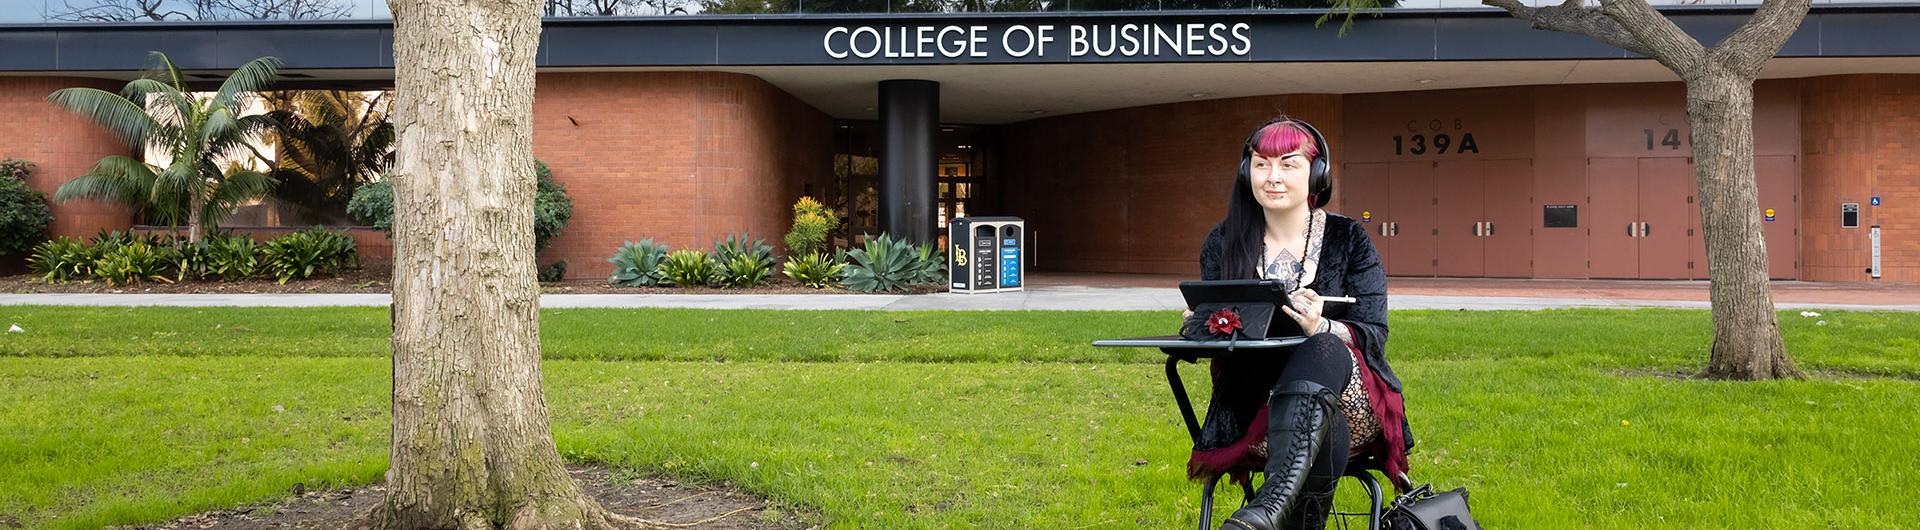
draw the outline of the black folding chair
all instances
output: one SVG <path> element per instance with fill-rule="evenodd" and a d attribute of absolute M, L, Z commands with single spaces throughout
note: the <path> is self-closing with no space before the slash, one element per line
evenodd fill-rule
<path fill-rule="evenodd" d="M 1293 337 L 1253 340 L 1227 341 L 1195 341 L 1176 336 L 1160 336 L 1096 341 L 1093 345 L 1099 347 L 1154 347 L 1166 354 L 1165 374 L 1193 443 L 1199 443 L 1200 424 L 1177 368 L 1179 362 L 1196 363 L 1200 359 L 1223 357 L 1240 353 L 1244 350 L 1257 351 L 1290 348 L 1306 341 L 1305 337 Z M 1336 509 L 1329 517 L 1329 526 L 1343 530 L 1350 528 L 1348 521 L 1356 519 L 1365 520 L 1364 526 L 1350 527 L 1379 530 L 1386 499 L 1384 491 L 1373 473 L 1385 474 L 1384 465 L 1369 457 L 1359 457 L 1350 461 L 1344 476 L 1355 480 L 1365 489 L 1370 501 L 1364 512 L 1347 512 Z M 1212 530 L 1214 492 L 1223 475 L 1210 477 L 1203 485 L 1199 526 L 1200 530 Z M 1242 484 L 1243 496 L 1242 505 L 1252 500 L 1254 489 L 1250 480 Z M 1258 474 L 1262 469 L 1248 468 L 1235 470 Z"/>

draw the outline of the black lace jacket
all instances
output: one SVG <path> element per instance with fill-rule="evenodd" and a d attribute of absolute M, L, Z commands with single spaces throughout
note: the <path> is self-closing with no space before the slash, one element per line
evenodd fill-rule
<path fill-rule="evenodd" d="M 1370 368 L 1396 392 L 1401 392 L 1401 383 L 1391 370 L 1384 354 L 1388 337 L 1386 274 L 1378 255 L 1362 224 L 1350 218 L 1329 212 L 1326 216 L 1325 236 L 1314 279 L 1307 287 L 1324 296 L 1350 296 L 1356 299 L 1354 304 L 1328 303 L 1325 307 L 1323 316 L 1352 325 L 1355 346 L 1363 353 Z M 1224 240 L 1221 226 L 1216 224 L 1205 239 L 1200 258 L 1202 280 L 1223 280 L 1221 263 Z"/>

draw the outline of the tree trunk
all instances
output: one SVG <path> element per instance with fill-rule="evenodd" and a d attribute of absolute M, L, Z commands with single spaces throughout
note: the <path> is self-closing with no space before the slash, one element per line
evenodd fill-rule
<path fill-rule="evenodd" d="M 203 234 L 202 224 L 205 205 L 204 189 L 190 189 L 189 197 L 188 228 L 189 243 L 197 244 L 202 242 Z"/>
<path fill-rule="evenodd" d="M 552 439 L 542 387 L 533 255 L 532 208 L 535 185 L 531 147 L 531 115 L 540 0 L 393 0 L 396 91 L 394 113 L 398 134 L 398 159 L 392 177 L 395 208 L 393 228 L 393 425 L 387 498 L 368 515 L 366 525 L 377 529 L 608 528 L 610 516 L 569 477 Z"/>
<path fill-rule="evenodd" d="M 1784 350 L 1769 286 L 1767 256 L 1754 171 L 1753 122 L 1753 79 L 1720 69 L 1687 80 L 1687 102 L 1709 273 L 1714 336 L 1709 363 L 1702 375 L 1709 378 L 1751 380 L 1803 376 Z"/>

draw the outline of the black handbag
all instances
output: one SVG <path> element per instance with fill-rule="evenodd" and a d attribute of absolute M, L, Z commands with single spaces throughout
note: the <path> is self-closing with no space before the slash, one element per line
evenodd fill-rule
<path fill-rule="evenodd" d="M 1434 492 L 1430 484 L 1419 486 L 1398 497 L 1384 515 L 1383 530 L 1481 530 L 1481 526 L 1474 520 L 1469 511 L 1468 493 L 1464 487 L 1442 492 Z"/>
<path fill-rule="evenodd" d="M 1182 338 L 1190 340 L 1251 340 L 1267 338 L 1268 332 L 1275 317 L 1276 309 L 1274 304 L 1269 302 L 1243 302 L 1239 303 L 1203 303 L 1196 306 L 1192 315 L 1188 316 L 1183 323 L 1180 334 Z M 1224 310 L 1238 320 L 1237 329 L 1231 333 L 1215 333 L 1209 326 L 1209 319 Z"/>

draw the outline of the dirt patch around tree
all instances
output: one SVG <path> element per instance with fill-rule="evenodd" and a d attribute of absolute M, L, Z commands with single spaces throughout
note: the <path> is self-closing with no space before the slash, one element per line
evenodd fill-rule
<path fill-rule="evenodd" d="M 392 279 L 386 269 L 358 269 L 348 271 L 339 276 L 290 281 L 283 285 L 271 278 L 256 278 L 231 282 L 188 279 L 174 283 L 149 281 L 129 286 L 109 286 L 99 281 L 78 281 L 47 284 L 39 275 L 23 274 L 0 277 L 0 293 L 203 294 L 248 294 L 271 293 L 294 294 L 339 294 L 343 293 L 384 294 L 390 292 Z M 903 292 L 883 293 L 862 293 L 835 286 L 822 289 L 810 288 L 782 275 L 770 277 L 764 286 L 748 289 L 657 287 L 613 287 L 603 280 L 579 279 L 539 284 L 542 294 L 711 294 L 734 295 L 786 294 L 923 294 L 943 292 L 945 287 L 937 284 L 920 285 Z"/>
<path fill-rule="evenodd" d="M 721 485 L 713 487 L 681 483 L 670 478 L 632 476 L 600 466 L 568 466 L 573 478 L 581 483 L 587 493 L 612 512 L 657 523 L 704 530 L 785 530 L 817 527 L 818 515 L 772 507 L 763 499 Z M 114 527 L 123 530 L 335 530 L 347 527 L 385 497 L 384 486 L 323 491 L 299 491 L 295 497 L 283 501 L 192 515 L 157 525 Z"/>

